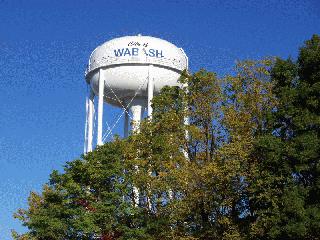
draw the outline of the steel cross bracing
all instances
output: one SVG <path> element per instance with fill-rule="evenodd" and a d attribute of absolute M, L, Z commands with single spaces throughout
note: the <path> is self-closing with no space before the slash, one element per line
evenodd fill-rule
<path fill-rule="evenodd" d="M 127 113 L 131 121 L 132 120 L 133 120 L 130 114 L 129 113 L 128 108 L 137 95 L 138 93 L 145 84 L 148 79 L 148 76 L 142 83 L 137 90 L 136 90 L 134 95 L 126 106 L 123 105 L 122 102 L 111 87 L 107 82 L 108 81 L 105 81 L 107 86 L 108 86 L 115 97 L 117 101 L 118 101 L 121 106 L 123 110 L 122 112 L 117 119 L 111 128 L 107 121 L 106 122 L 107 126 L 108 124 L 108 129 L 106 133 L 103 136 L 102 140 L 103 142 L 107 139 L 110 134 L 113 134 L 113 130 L 124 114 L 125 113 Z"/>
<path fill-rule="evenodd" d="M 125 120 L 124 137 L 128 137 L 129 119 L 133 121 L 132 130 L 135 132 L 139 132 L 139 124 L 144 111 L 147 110 L 147 114 L 151 119 L 152 111 L 151 102 L 153 98 L 154 85 L 153 72 L 153 66 L 151 63 L 148 67 L 148 76 L 143 80 L 135 91 L 133 97 L 127 101 L 122 101 L 105 78 L 104 69 L 100 69 L 99 86 L 99 94 L 97 95 L 98 99 L 97 114 L 95 114 L 95 95 L 92 87 L 89 94 L 87 89 L 86 107 L 86 111 L 85 142 L 84 150 L 85 154 L 93 150 L 93 141 L 94 131 L 97 130 L 97 146 L 102 145 L 111 134 L 113 134 L 113 130 L 117 125 L 121 118 L 125 113 Z M 107 129 L 103 135 L 103 110 L 105 95 L 104 87 L 108 88 L 111 94 L 112 95 L 107 97 L 118 103 L 123 110 L 121 114 L 117 118 L 117 119 L 112 126 L 106 119 L 105 122 Z M 147 96 L 144 95 L 142 99 L 136 99 L 138 94 L 147 83 Z M 97 117 L 97 129 L 95 129 L 96 121 Z M 89 82 L 87 86 L 91 86 Z M 129 108 L 131 113 L 129 115 Z"/>

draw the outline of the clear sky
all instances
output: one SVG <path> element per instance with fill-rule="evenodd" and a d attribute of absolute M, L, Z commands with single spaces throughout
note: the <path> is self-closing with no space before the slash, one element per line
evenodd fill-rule
<path fill-rule="evenodd" d="M 250 58 L 257 59 L 265 56 L 296 57 L 298 47 L 314 33 L 320 33 L 320 0 L 304 1 L 300 0 L 248 1 L 205 1 L 198 0 L 180 1 L 176 0 L 168 1 L 161 0 L 145 1 L 51 0 L 0 0 L 0 164 L 0 239 L 10 239 L 10 229 L 25 231 L 20 223 L 12 218 L 14 211 L 20 207 L 26 207 L 28 194 L 32 190 L 39 191 L 53 169 L 61 170 L 65 162 L 79 157 L 83 150 L 86 85 L 84 79 L 84 71 L 89 55 L 95 47 L 112 38 L 127 35 L 149 35 L 165 39 L 184 49 L 189 57 L 191 71 L 195 71 L 202 67 L 216 72 L 221 76 L 232 71 L 235 61 Z M 107 106 L 105 110 L 111 123 L 120 112 Z M 121 133 L 122 123 L 115 132 Z"/>

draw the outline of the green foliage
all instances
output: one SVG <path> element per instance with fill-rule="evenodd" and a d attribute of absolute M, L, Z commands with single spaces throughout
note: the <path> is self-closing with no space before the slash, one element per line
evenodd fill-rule
<path fill-rule="evenodd" d="M 234 74 L 221 79 L 214 74 L 203 69 L 193 74 L 183 73 L 180 80 L 184 87 L 165 87 L 153 100 L 153 116 L 140 124 L 140 130 L 126 139 L 116 138 L 79 159 L 67 163 L 62 174 L 53 170 L 48 184 L 44 185 L 42 193 L 30 193 L 28 209 L 19 209 L 15 215 L 30 231 L 21 235 L 13 231 L 14 239 L 26 240 L 35 239 L 157 239 L 203 240 L 218 239 L 224 240 L 241 239 L 319 239 L 320 217 L 319 116 L 320 38 L 315 35 L 300 50 L 298 60 L 265 59 L 258 61 L 244 61 L 237 64 Z"/>
<path fill-rule="evenodd" d="M 260 194 L 267 196 L 262 201 L 254 197 L 253 202 L 256 209 L 256 225 L 255 236 L 264 239 L 319 239 L 320 230 L 319 226 L 320 172 L 319 163 L 320 143 L 319 118 L 320 54 L 320 36 L 314 35 L 311 40 L 306 41 L 305 45 L 301 48 L 297 62 L 290 59 L 286 60 L 277 59 L 274 67 L 271 72 L 274 85 L 273 91 L 278 100 L 277 107 L 268 120 L 268 127 L 256 140 L 255 154 L 259 159 L 257 182 L 261 181 L 261 186 L 252 188 L 254 195 Z"/>
<path fill-rule="evenodd" d="M 117 139 L 113 142 L 109 143 L 84 156 L 82 160 L 77 160 L 67 163 L 63 173 L 59 174 L 56 170 L 51 174 L 49 185 L 45 185 L 41 195 L 31 193 L 29 200 L 29 210 L 20 210 L 16 213 L 15 217 L 19 218 L 31 231 L 26 235 L 36 239 L 94 239 L 95 236 L 105 235 L 112 236 L 125 235 L 145 237 L 144 231 L 138 228 L 144 221 L 140 218 L 141 210 L 133 207 L 130 201 L 125 201 L 131 192 L 132 184 L 125 174 L 125 166 L 123 160 L 125 142 Z M 23 235 L 19 238 L 23 239 Z"/>

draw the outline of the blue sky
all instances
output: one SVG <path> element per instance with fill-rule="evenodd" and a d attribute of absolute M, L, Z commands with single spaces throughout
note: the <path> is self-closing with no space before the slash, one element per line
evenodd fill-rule
<path fill-rule="evenodd" d="M 183 48 L 189 57 L 191 71 L 195 71 L 202 67 L 216 72 L 221 76 L 232 71 L 235 61 L 249 58 L 258 59 L 265 56 L 296 57 L 299 46 L 314 33 L 320 33 L 320 2 L 316 0 L 304 1 L 293 0 L 283 1 L 204 1 L 199 0 L 181 1 L 176 0 L 170 1 L 159 0 L 155 1 L 102 1 L 94 0 L 88 1 L 76 0 L 72 1 L 42 0 L 0 0 L 0 172 L 0 239 L 10 239 L 10 229 L 25 231 L 20 223 L 12 218 L 12 214 L 20 207 L 26 207 L 28 194 L 32 190 L 39 191 L 53 169 L 61 170 L 65 162 L 79 157 L 83 150 L 86 86 L 84 78 L 84 70 L 91 51 L 98 45 L 115 37 L 140 34 L 163 38 Z M 104 109 L 110 122 L 114 121 L 119 111 L 108 106 Z M 122 123 L 114 131 L 121 133 Z"/>

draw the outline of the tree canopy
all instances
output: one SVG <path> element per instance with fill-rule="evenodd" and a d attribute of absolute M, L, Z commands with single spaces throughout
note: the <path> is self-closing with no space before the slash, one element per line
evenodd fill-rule
<path fill-rule="evenodd" d="M 27 209 L 20 209 L 14 214 L 29 230 L 24 234 L 13 233 L 13 237 L 20 240 L 97 239 L 179 239 L 184 240 L 219 239 L 223 240 L 242 239 L 320 239 L 320 129 L 319 105 L 320 93 L 320 37 L 316 34 L 301 47 L 297 61 L 291 59 L 269 58 L 257 61 L 246 60 L 238 63 L 233 74 L 220 78 L 215 73 L 202 69 L 193 74 L 184 71 L 180 80 L 184 87 L 165 87 L 153 100 L 153 116 L 141 122 L 140 131 L 123 140 L 116 136 L 114 140 L 98 147 L 92 152 L 66 164 L 63 172 L 52 171 L 48 184 L 44 185 L 41 193 L 31 192 Z"/>

